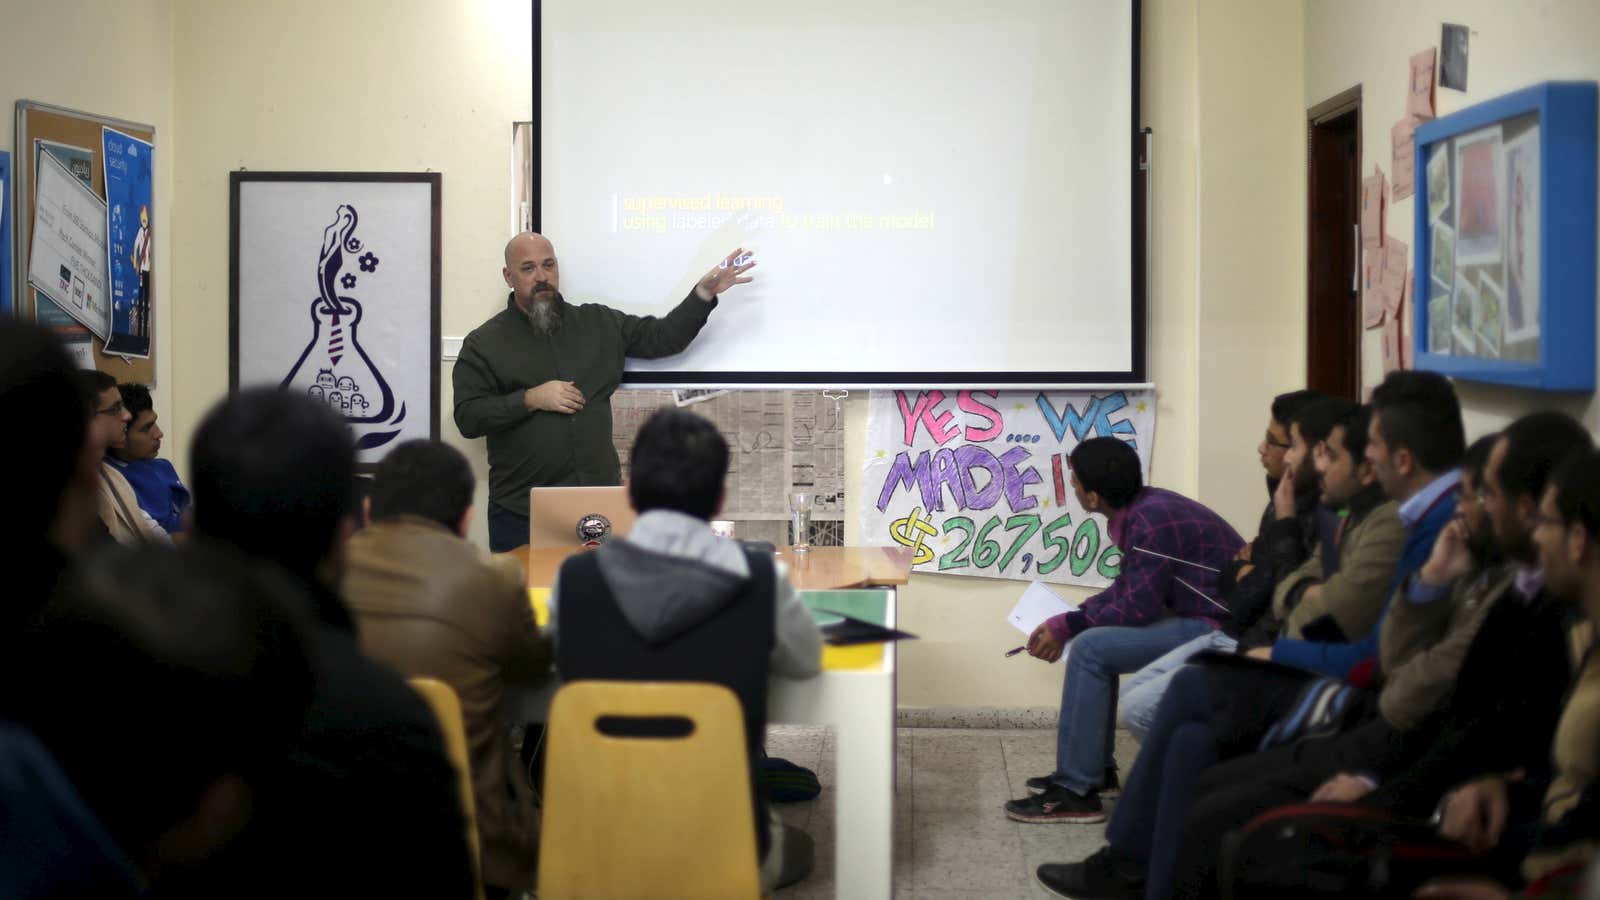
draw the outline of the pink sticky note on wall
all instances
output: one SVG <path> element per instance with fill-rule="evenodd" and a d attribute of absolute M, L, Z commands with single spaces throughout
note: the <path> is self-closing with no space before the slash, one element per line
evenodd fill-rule
<path fill-rule="evenodd" d="M 1436 117 L 1435 96 L 1435 78 L 1437 54 L 1437 48 L 1431 47 L 1410 57 L 1410 75 L 1406 110 L 1408 114 L 1430 119 Z"/>
<path fill-rule="evenodd" d="M 1382 278 L 1382 291 L 1387 312 L 1391 316 L 1398 316 L 1403 297 L 1404 286 L 1409 265 L 1409 248 L 1406 243 L 1389 236 L 1384 249 L 1384 272 Z"/>
<path fill-rule="evenodd" d="M 1386 306 L 1382 292 L 1381 281 L 1383 273 L 1383 251 L 1379 249 L 1363 249 L 1361 292 L 1364 328 L 1371 329 L 1381 326 L 1384 321 Z"/>
<path fill-rule="evenodd" d="M 1374 249 L 1383 247 L 1386 201 L 1386 180 L 1381 167 L 1376 169 L 1376 175 L 1363 180 L 1360 213 L 1360 227 L 1363 247 Z"/>

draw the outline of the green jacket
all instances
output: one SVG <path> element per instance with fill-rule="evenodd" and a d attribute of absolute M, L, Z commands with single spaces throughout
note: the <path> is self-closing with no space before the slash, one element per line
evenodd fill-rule
<path fill-rule="evenodd" d="M 1419 728 L 1426 718 L 1441 707 L 1455 685 L 1462 663 L 1490 609 L 1514 586 L 1519 567 L 1514 564 L 1501 564 L 1458 579 L 1444 596 L 1429 602 L 1413 602 L 1405 597 L 1395 597 L 1382 621 L 1379 642 L 1379 667 L 1383 680 L 1378 706 L 1383 716 L 1398 732 Z M 1411 589 L 1409 581 L 1398 589 L 1403 592 Z"/>
<path fill-rule="evenodd" d="M 625 357 L 658 358 L 682 352 L 700 331 L 718 300 L 701 301 L 693 292 L 663 318 L 632 316 L 599 304 L 572 305 L 561 300 L 561 326 L 551 335 L 540 334 L 508 294 L 507 308 L 467 335 L 453 370 L 454 419 L 463 437 L 487 437 L 490 502 L 526 516 L 530 486 L 620 484 L 620 462 L 612 441 L 611 397 L 621 381 Z M 585 397 L 585 408 L 573 415 L 525 409 L 523 391 L 551 380 L 572 381 Z"/>
<path fill-rule="evenodd" d="M 1344 527 L 1336 570 L 1324 581 L 1323 548 L 1320 543 L 1309 559 L 1279 582 L 1274 594 L 1274 612 L 1284 621 L 1284 635 L 1301 639 L 1304 626 L 1325 616 L 1331 617 L 1348 640 L 1357 640 L 1377 623 L 1389 598 L 1389 588 L 1406 540 L 1406 531 L 1398 516 L 1398 503 L 1386 500 L 1364 511 L 1352 511 Z M 1287 609 L 1287 601 L 1298 586 L 1307 582 L 1321 584 L 1320 596 L 1299 602 L 1292 610 Z"/>

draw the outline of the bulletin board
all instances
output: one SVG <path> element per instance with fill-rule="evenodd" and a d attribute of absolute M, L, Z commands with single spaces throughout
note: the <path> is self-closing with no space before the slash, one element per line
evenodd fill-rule
<path fill-rule="evenodd" d="M 33 191 L 37 179 L 35 141 L 44 140 L 92 151 L 91 188 L 100 197 L 105 198 L 102 128 L 110 127 L 149 143 L 155 144 L 155 127 L 25 100 L 16 104 L 16 137 L 11 188 L 14 193 L 13 298 L 18 319 L 35 320 L 39 299 L 29 283 L 27 270 L 32 236 L 34 202 Z M 102 340 L 91 335 L 89 341 L 95 367 L 120 381 L 155 385 L 154 350 L 154 325 L 152 321 L 150 358 L 139 359 L 105 355 Z M 87 330 L 80 326 L 58 326 L 67 340 L 81 337 Z M 167 301 L 159 286 L 151 289 L 157 304 Z M 152 284 L 163 273 L 152 271 Z M 165 238 L 156 234 L 156 242 Z"/>
<path fill-rule="evenodd" d="M 1596 255 L 1596 104 L 1600 89 L 1595 82 L 1547 82 L 1480 103 L 1416 128 L 1415 170 L 1426 182 L 1418 185 L 1419 211 L 1415 223 L 1416 269 L 1416 359 L 1420 368 L 1455 377 L 1545 390 L 1592 391 L 1595 385 Z"/>

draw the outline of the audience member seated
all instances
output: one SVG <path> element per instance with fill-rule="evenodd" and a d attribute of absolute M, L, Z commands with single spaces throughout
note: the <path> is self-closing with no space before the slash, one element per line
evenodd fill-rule
<path fill-rule="evenodd" d="M 1380 606 L 1386 605 L 1395 588 L 1424 563 L 1439 533 L 1454 515 L 1459 462 L 1466 448 L 1458 398 L 1449 380 L 1433 372 L 1401 371 L 1392 373 L 1374 390 L 1365 456 L 1386 496 L 1399 503 L 1398 514 L 1407 534 L 1399 559 L 1380 594 Z M 1359 665 L 1369 665 L 1375 654 L 1382 615 L 1381 608 L 1376 623 L 1353 643 L 1286 638 L 1251 653 L 1285 664 L 1345 679 Z"/>
<path fill-rule="evenodd" d="M 530 682 L 549 674 L 549 651 L 535 624 L 521 566 L 496 565 L 467 541 L 475 482 L 468 460 L 457 450 L 438 442 L 417 439 L 394 447 L 377 467 L 367 500 L 369 524 L 350 539 L 342 593 L 356 616 L 362 649 L 408 677 L 433 677 L 453 687 L 462 706 L 482 853 L 483 880 L 490 895 L 532 890 L 537 852 L 538 817 L 526 776 L 516 767 L 503 698 L 507 682 Z"/>
<path fill-rule="evenodd" d="M 1118 724 L 1142 739 L 1149 729 L 1165 688 L 1180 667 L 1202 650 L 1235 651 L 1242 636 L 1268 634 L 1268 642 L 1279 631 L 1269 611 L 1274 587 L 1283 575 L 1303 563 L 1316 544 L 1319 501 L 1318 472 L 1311 459 L 1340 417 L 1356 406 L 1353 402 L 1304 391 L 1282 395 L 1274 403 L 1272 428 L 1281 427 L 1276 418 L 1286 397 L 1308 396 L 1310 401 L 1298 404 L 1287 425 L 1289 449 L 1268 457 L 1269 447 L 1275 436 L 1271 428 L 1258 450 L 1268 471 L 1273 494 L 1258 534 L 1220 574 L 1217 595 L 1230 610 L 1219 629 L 1209 631 L 1176 648 L 1121 681 L 1118 702 Z M 1276 481 L 1270 463 L 1277 462 Z"/>
<path fill-rule="evenodd" d="M 0 603 L 0 667 L 8 667 L 16 659 L 11 644 L 44 604 L 70 560 L 89 543 L 97 525 L 98 467 L 104 448 L 98 428 L 89 428 L 90 398 L 82 393 L 70 358 L 48 330 L 0 320 L 0 421 L 26 423 L 29 439 L 0 442 L 0 469 L 13 474 L 8 486 L 8 558 L 19 562 L 7 572 L 8 586 Z M 15 685 L 15 678 L 0 674 L 0 684 Z"/>
<path fill-rule="evenodd" d="M 709 522 L 722 508 L 730 448 L 712 423 L 691 413 L 669 409 L 654 414 L 639 430 L 632 452 L 628 492 L 639 517 L 628 537 L 606 542 L 596 552 L 576 554 L 563 564 L 550 598 L 557 667 L 562 679 L 681 680 L 727 685 L 740 698 L 752 766 L 764 743 L 768 672 L 804 679 L 820 672 L 821 640 L 815 622 L 790 585 L 784 568 L 770 555 L 711 534 Z M 811 839 L 798 829 L 778 823 L 752 773 L 763 891 L 793 883 L 810 871 L 813 849 Z M 626 864 L 626 848 L 618 848 L 619 864 Z"/>
<path fill-rule="evenodd" d="M 1375 474 L 1372 463 L 1365 458 L 1370 411 L 1360 406 L 1335 425 L 1318 460 L 1321 502 L 1338 516 L 1335 532 L 1319 543 L 1309 559 L 1279 582 L 1273 593 L 1273 610 L 1287 637 L 1343 642 L 1368 631 L 1376 622 L 1386 602 L 1385 588 L 1390 584 L 1408 535 L 1398 516 L 1399 503 L 1387 497 Z"/>
<path fill-rule="evenodd" d="M 92 426 L 99 434 L 99 442 L 107 454 L 100 464 L 99 517 L 109 538 L 123 544 L 146 542 L 169 543 L 170 537 L 151 516 L 141 508 L 132 487 L 119 470 L 109 462 L 111 454 L 121 451 L 126 446 L 128 425 L 132 417 L 125 408 L 116 380 L 106 373 L 95 370 L 80 370 L 75 373 L 87 395 L 93 398 Z"/>
<path fill-rule="evenodd" d="M 1530 882 L 1552 879 L 1562 870 L 1585 866 L 1596 855 L 1596 843 L 1600 838 L 1600 805 L 1596 801 L 1596 762 L 1600 757 L 1600 659 L 1595 658 L 1596 629 L 1600 627 L 1600 457 L 1591 452 L 1570 458 L 1556 471 L 1535 515 L 1534 544 L 1549 593 L 1585 620 L 1586 634 L 1575 633 L 1574 651 L 1584 637 L 1588 643 L 1571 657 L 1574 677 L 1559 720 L 1552 748 L 1553 778 L 1543 798 L 1539 840 L 1521 867 L 1521 875 Z M 1457 812 L 1450 827 L 1464 832 L 1471 827 L 1471 816 L 1447 806 L 1447 812 Z"/>
<path fill-rule="evenodd" d="M 1495 900 L 1511 896 L 1555 898 L 1590 897 L 1599 886 L 1594 862 L 1600 835 L 1600 796 L 1595 779 L 1595 762 L 1600 756 L 1600 661 L 1594 656 L 1594 631 L 1600 611 L 1600 455 L 1588 453 L 1569 460 L 1554 475 L 1536 513 L 1533 537 L 1547 592 L 1575 613 L 1581 612 L 1588 633 L 1574 638 L 1587 638 L 1587 646 L 1572 656 L 1575 675 L 1552 743 L 1554 776 L 1544 794 L 1536 841 L 1515 875 L 1503 879 L 1441 879 L 1423 886 L 1417 897 Z M 1493 776 L 1464 785 L 1449 796 L 1442 808 L 1441 832 L 1477 851 L 1502 842 L 1512 792 L 1525 794 L 1530 786 L 1525 772 L 1517 779 Z"/>
<path fill-rule="evenodd" d="M 309 623 L 299 611 L 296 590 L 288 580 L 228 553 L 200 554 L 145 548 L 110 550 L 64 578 L 60 591 L 29 630 L 21 663 L 29 681 L 10 721 L 0 721 L 0 892 L 9 898 L 126 897 L 159 896 L 166 882 L 215 854 L 246 826 L 256 800 L 275 791 L 274 777 L 304 716 L 312 691 L 308 654 Z"/>
<path fill-rule="evenodd" d="M 1595 609 L 1600 609 L 1600 557 L 1594 541 L 1600 527 L 1600 458 L 1588 450 L 1569 457 L 1548 478 L 1537 507 L 1530 507 L 1510 486 L 1522 479 L 1514 425 L 1507 433 L 1509 445 L 1497 459 L 1501 485 L 1485 487 L 1486 505 L 1495 507 L 1496 520 L 1532 530 L 1524 551 L 1534 553 L 1539 564 L 1496 604 L 1473 647 L 1468 666 L 1483 666 L 1479 677 L 1511 686 L 1493 689 L 1503 705 L 1518 693 L 1540 709 L 1541 733 L 1524 742 L 1512 730 L 1525 723 L 1514 718 L 1482 723 L 1508 733 L 1499 737 L 1482 733 L 1501 761 L 1516 767 L 1476 773 L 1447 793 L 1435 812 L 1439 845 L 1424 853 L 1397 854 L 1382 870 L 1384 896 L 1473 899 L 1517 897 L 1581 897 L 1600 831 L 1600 811 L 1593 778 L 1600 745 L 1594 725 L 1600 694 L 1592 650 Z M 1517 660 L 1492 658 L 1506 648 L 1487 629 L 1510 625 L 1540 633 L 1537 641 L 1554 665 L 1534 664 L 1542 676 L 1566 667 L 1572 674 L 1564 688 L 1551 680 L 1528 686 L 1508 673 Z M 1243 864 L 1224 874 L 1235 896 L 1278 895 L 1262 866 Z M 1549 739 L 1535 768 L 1523 768 L 1502 754 L 1510 743 L 1522 743 L 1525 752 L 1540 753 L 1530 742 Z M 1447 755 L 1463 763 L 1481 751 L 1453 741 Z M 1411 844 L 1426 840 L 1402 817 L 1394 820 Z M 1413 892 L 1419 881 L 1444 870 L 1438 860 L 1449 859 L 1450 877 L 1438 878 Z M 1350 859 L 1357 879 L 1371 881 L 1366 859 Z M 1296 894 L 1332 896 L 1333 878 L 1323 891 L 1299 884 Z M 1462 724 L 1456 699 L 1451 699 L 1447 727 Z M 1563 620 L 1582 622 L 1564 634 Z M 1542 598 L 1528 596 L 1542 580 Z M 1458 692 L 1468 691 L 1466 666 Z M 1515 632 L 1504 637 L 1515 643 L 1524 637 Z M 1551 703 L 1562 704 L 1555 722 Z M 1508 620 L 1520 609 L 1522 621 Z"/>
<path fill-rule="evenodd" d="M 1219 589 L 1226 594 L 1231 613 L 1223 628 L 1235 641 L 1234 648 L 1248 649 L 1268 643 L 1280 634 L 1282 622 L 1271 614 L 1273 592 L 1283 577 L 1306 561 L 1318 544 L 1320 537 L 1338 526 L 1334 514 L 1321 503 L 1321 475 L 1319 466 L 1326 451 L 1325 443 L 1335 424 L 1358 406 L 1351 400 L 1314 395 L 1315 399 L 1299 407 L 1289 422 L 1290 448 L 1284 460 L 1294 462 L 1288 485 L 1280 481 L 1269 507 L 1270 515 L 1257 537 L 1224 572 Z"/>
<path fill-rule="evenodd" d="M 1282 480 L 1289 468 L 1287 459 L 1293 447 L 1293 422 L 1305 408 L 1326 397 L 1318 391 L 1302 389 L 1281 394 L 1274 398 L 1269 408 L 1269 422 L 1257 452 L 1266 477 L 1268 500 L 1257 531 L 1258 536 L 1266 532 L 1269 526 L 1280 518 L 1276 500 Z M 1248 549 L 1241 552 L 1241 560 L 1248 563 L 1253 546 L 1247 544 Z"/>
<path fill-rule="evenodd" d="M 1063 896 L 1095 895 L 1164 897 L 1170 894 L 1178 840 L 1192 794 L 1191 786 L 1209 764 L 1253 751 L 1270 726 L 1291 709 L 1312 673 L 1282 667 L 1260 666 L 1241 659 L 1235 664 L 1186 665 L 1177 672 L 1168 688 L 1135 766 L 1134 776 L 1107 833 L 1112 845 L 1077 864 L 1044 864 L 1036 871 L 1040 883 Z M 1412 446 L 1425 446 L 1433 465 L 1445 458 L 1452 467 L 1462 453 L 1459 407 L 1448 381 L 1426 373 L 1405 372 L 1392 375 L 1374 394 L 1375 411 L 1369 428 L 1368 457 L 1373 453 L 1373 436 L 1381 420 L 1391 429 L 1391 441 L 1410 480 L 1431 485 L 1418 465 Z M 1444 495 L 1411 531 L 1410 541 L 1424 540 L 1430 553 L 1434 536 L 1454 513 L 1454 494 Z M 1459 479 L 1453 468 L 1444 480 L 1453 489 Z"/>
<path fill-rule="evenodd" d="M 1229 524 L 1207 507 L 1170 491 L 1144 485 L 1136 451 L 1118 438 L 1100 437 L 1079 442 L 1070 455 L 1073 489 L 1084 511 L 1106 513 L 1110 538 L 1124 553 L 1120 572 L 1110 588 L 1084 601 L 1078 609 L 1049 619 L 1032 632 L 1028 653 L 1049 663 L 1059 659 L 1071 641 L 1059 715 L 1055 772 L 1027 781 L 1028 788 L 1040 792 L 1005 804 L 1006 816 L 1023 823 L 1105 821 L 1100 791 L 1115 786 L 1111 751 L 1117 699 L 1116 676 L 1140 669 L 1173 649 L 1216 629 L 1229 612 L 1216 598 L 1219 573 L 1245 543 Z"/>
<path fill-rule="evenodd" d="M 196 428 L 191 451 L 195 541 L 229 543 L 288 572 L 306 592 L 305 603 L 317 622 L 313 642 L 314 694 L 277 791 L 257 799 L 257 817 L 226 858 L 185 887 L 191 896 L 280 898 L 299 895 L 464 898 L 472 896 L 474 880 L 456 774 L 444 753 L 440 732 L 430 708 L 396 673 L 360 653 L 351 614 L 337 593 L 348 536 L 354 527 L 355 446 L 347 425 L 321 403 L 273 389 L 257 388 L 234 394 L 209 412 Z M 243 882 L 231 877 L 240 870 L 253 873 Z"/>
<path fill-rule="evenodd" d="M 1378 714 L 1330 738 L 1305 740 L 1213 766 L 1199 778 L 1183 833 L 1176 876 L 1177 896 L 1217 896 L 1217 854 L 1223 834 L 1276 806 L 1311 799 L 1348 802 L 1362 799 L 1412 818 L 1427 818 L 1450 785 L 1492 772 L 1547 772 L 1549 747 L 1569 673 L 1561 604 L 1539 596 L 1526 577 L 1536 556 L 1532 541 L 1538 506 L 1552 470 L 1565 458 L 1592 448 L 1588 433 L 1569 416 L 1539 412 L 1512 423 L 1495 443 L 1483 477 L 1486 512 L 1503 556 L 1520 564 L 1510 578 L 1500 577 L 1485 591 L 1470 590 L 1475 568 L 1462 523 L 1456 522 L 1441 535 L 1427 563 L 1394 601 L 1383 635 L 1398 661 L 1383 660 L 1388 672 Z M 1398 621 L 1414 611 L 1423 622 L 1453 618 L 1458 623 L 1430 653 L 1407 653 L 1405 644 L 1434 642 L 1436 632 Z M 1469 589 L 1456 594 L 1451 588 L 1465 578 Z M 1535 796 L 1527 820 L 1536 819 Z M 1453 616 L 1447 603 L 1460 599 Z"/>
<path fill-rule="evenodd" d="M 129 383 L 118 386 L 125 412 L 131 417 L 126 429 L 126 437 L 122 446 L 111 448 L 105 463 L 118 471 L 132 488 L 141 510 L 170 536 L 186 530 L 184 515 L 189 505 L 190 496 L 170 461 L 158 457 L 163 434 L 158 425 L 149 389 L 143 384 Z"/>
<path fill-rule="evenodd" d="M 1068 891 L 1070 896 L 1169 896 L 1183 806 L 1201 770 L 1217 756 L 1205 710 L 1192 711 L 1189 720 L 1179 720 L 1170 709 L 1142 746 L 1126 792 L 1114 810 L 1106 832 L 1108 845 L 1081 863 L 1040 867 L 1039 878 L 1056 892 Z M 1400 730 L 1417 727 L 1419 715 L 1428 712 L 1429 691 L 1447 690 L 1453 682 L 1454 670 L 1489 604 L 1480 602 L 1486 591 L 1502 589 L 1515 571 L 1507 566 L 1500 577 L 1491 577 L 1490 568 L 1498 559 L 1484 506 L 1476 501 L 1489 451 L 1497 435 L 1476 441 L 1464 458 L 1458 507 L 1459 526 L 1483 576 L 1458 580 L 1458 590 L 1476 594 L 1451 599 L 1451 617 L 1447 635 L 1412 659 L 1393 665 L 1377 703 L 1385 719 Z M 1383 639 L 1379 651 L 1390 660 Z M 1434 545 L 1438 557 L 1442 540 Z M 1352 702 L 1352 709 L 1366 707 Z"/>

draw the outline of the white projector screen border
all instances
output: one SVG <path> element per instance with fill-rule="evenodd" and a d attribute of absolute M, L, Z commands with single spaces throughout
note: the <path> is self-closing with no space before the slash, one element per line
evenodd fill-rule
<path fill-rule="evenodd" d="M 1142 0 L 1107 0 L 1127 3 L 1131 11 L 1130 119 L 1127 132 L 1129 184 L 1128 232 L 1129 250 L 1129 366 L 1126 370 L 1086 371 L 1013 370 L 969 371 L 908 370 L 904 371 L 748 371 L 630 370 L 624 372 L 623 387 L 658 389 L 673 388 L 797 389 L 812 388 L 849 388 L 856 389 L 947 386 L 1012 388 L 1091 387 L 1128 387 L 1148 384 L 1148 174 L 1147 141 L 1150 132 L 1140 126 Z M 543 0 L 530 0 L 532 7 L 532 134 L 529 165 L 530 214 L 532 231 L 540 232 L 543 208 L 544 108 L 542 76 L 544 65 Z"/>

